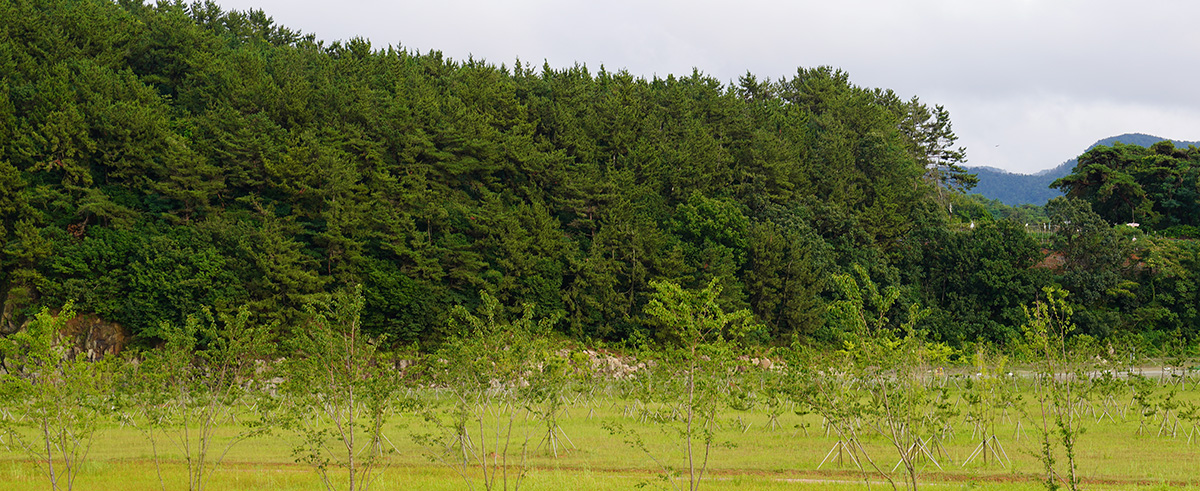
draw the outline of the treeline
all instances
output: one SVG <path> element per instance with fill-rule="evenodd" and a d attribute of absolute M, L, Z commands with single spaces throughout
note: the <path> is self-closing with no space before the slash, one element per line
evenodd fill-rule
<path fill-rule="evenodd" d="M 1177 148 L 1172 141 L 1161 141 L 1147 147 L 1117 143 L 1112 145 L 1093 148 L 1081 156 L 1073 173 L 1054 182 L 1052 186 L 1063 190 L 1067 196 L 1087 200 L 1096 212 L 1111 223 L 1138 223 L 1142 227 L 1176 236 L 1200 238 L 1200 191 L 1197 184 L 1200 173 L 1200 149 L 1191 145 L 1186 148 Z"/>
<path fill-rule="evenodd" d="M 626 72 L 446 59 L 441 53 L 375 47 L 362 38 L 330 44 L 275 24 L 264 12 L 225 12 L 212 3 L 143 5 L 139 0 L 12 0 L 0 4 L 0 290 L 9 330 L 41 307 L 74 302 L 79 309 L 120 324 L 145 343 L 161 340 L 161 327 L 208 307 L 227 314 L 246 306 L 253 320 L 287 338 L 300 323 L 304 306 L 348 285 L 364 285 L 364 328 L 398 342 L 437 342 L 452 306 L 474 307 L 484 290 L 515 316 L 529 303 L 543 316 L 561 317 L 557 330 L 579 339 L 638 340 L 658 337 L 644 310 L 657 279 L 696 289 L 718 280 L 725 309 L 749 309 L 766 328 L 763 341 L 836 341 L 841 335 L 827 321 L 828 305 L 842 297 L 826 279 L 860 269 L 876 283 L 900 289 L 899 309 L 917 302 L 933 310 L 923 328 L 950 343 L 1011 340 L 1024 320 L 1023 309 L 1047 283 L 1062 282 L 1096 322 L 1079 324 L 1096 334 L 1144 331 L 1194 333 L 1194 315 L 1175 309 L 1196 299 L 1189 286 L 1195 259 L 1189 245 L 1167 244 L 1175 269 L 1142 268 L 1126 250 L 1089 250 L 1103 238 L 1067 233 L 1058 245 L 1069 260 L 1062 269 L 1034 268 L 1046 255 L 1016 222 L 988 222 L 960 234 L 948 207 L 970 183 L 945 110 L 883 90 L 858 87 L 832 68 L 799 69 L 794 76 L 770 82 L 749 74 L 728 85 L 700 73 L 644 80 Z"/>

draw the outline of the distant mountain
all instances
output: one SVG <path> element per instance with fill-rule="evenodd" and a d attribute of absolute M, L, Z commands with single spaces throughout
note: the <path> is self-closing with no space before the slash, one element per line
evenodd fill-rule
<path fill-rule="evenodd" d="M 970 192 L 980 194 L 990 199 L 996 199 L 1010 206 L 1025 204 L 1044 205 L 1049 199 L 1062 194 L 1059 190 L 1048 188 L 1054 181 L 1071 173 L 1077 163 L 1076 157 L 1053 168 L 1043 170 L 1033 174 L 1024 174 L 1012 173 L 996 168 L 983 166 L 971 167 L 970 171 L 978 176 L 980 182 Z M 1115 136 L 1099 140 L 1080 153 L 1084 152 L 1098 146 L 1110 146 L 1117 142 L 1146 147 L 1167 139 L 1150 135 L 1135 133 Z M 1200 142 L 1171 140 L 1178 147 L 1186 147 L 1190 145 L 1200 146 Z"/>
<path fill-rule="evenodd" d="M 1025 204 L 1043 205 L 1052 198 L 1062 194 L 1059 190 L 1049 188 L 1050 184 L 1057 179 L 1069 174 L 1076 164 L 1077 160 L 1073 159 L 1052 169 L 1043 170 L 1036 174 L 1019 174 L 989 167 L 976 167 L 969 170 L 977 175 L 979 182 L 970 192 L 980 194 L 990 199 L 996 199 L 1007 205 L 1014 206 Z"/>

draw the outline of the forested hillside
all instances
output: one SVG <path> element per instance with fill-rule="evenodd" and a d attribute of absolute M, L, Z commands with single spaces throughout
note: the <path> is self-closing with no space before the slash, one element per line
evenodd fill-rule
<path fill-rule="evenodd" d="M 990 167 L 971 167 L 967 169 L 978 177 L 978 184 L 972 191 L 988 198 L 998 200 L 1010 206 L 1018 206 L 1024 204 L 1031 204 L 1041 206 L 1054 197 L 1061 196 L 1062 192 L 1050 186 L 1054 181 L 1071 173 L 1078 163 L 1078 159 L 1073 158 L 1053 168 L 1043 170 L 1033 174 L 1018 174 Z M 1137 133 L 1114 136 L 1102 139 L 1089 146 L 1084 152 L 1103 146 L 1107 147 L 1120 143 L 1148 148 L 1157 143 L 1167 139 L 1159 137 Z M 1176 147 L 1184 148 L 1198 144 L 1195 142 L 1172 140 Z"/>
<path fill-rule="evenodd" d="M 945 211 L 969 180 L 945 110 L 886 90 L 858 87 L 836 68 L 804 68 L 778 81 L 747 75 L 729 86 L 699 72 L 646 80 L 622 71 L 447 59 L 439 53 L 372 45 L 363 38 L 329 44 L 277 25 L 264 12 L 224 12 L 212 4 L 146 6 L 135 0 L 10 0 L 0 3 L 0 289 L 7 329 L 15 328 L 37 308 L 74 302 L 77 309 L 120 324 L 142 343 L 155 343 L 160 329 L 206 307 L 226 312 L 243 306 L 283 338 L 299 326 L 306 303 L 349 285 L 363 284 L 366 328 L 398 342 L 435 342 L 444 334 L 446 314 L 453 305 L 474 305 L 485 290 L 515 314 L 526 304 L 562 317 L 556 328 L 577 339 L 653 339 L 656 335 L 643 310 L 657 278 L 697 289 L 717 278 L 727 308 L 749 308 L 768 330 L 763 341 L 837 340 L 824 305 L 838 297 L 826 278 L 859 267 L 879 285 L 899 287 L 902 306 L 918 302 L 934 309 L 924 328 L 946 342 L 1004 341 L 1018 334 L 1025 305 L 1060 274 L 1087 314 L 1080 325 L 1089 333 L 1195 332 L 1195 315 L 1164 306 L 1161 293 L 1194 272 L 1191 246 L 1170 277 L 1154 277 L 1124 260 L 1132 251 L 1104 249 L 1106 262 L 1092 259 L 1108 227 L 1060 238 L 1069 260 L 1063 269 L 1033 268 L 1045 255 L 1015 222 L 998 222 L 959 232 Z M 1170 302 L 1195 302 L 1195 290 L 1180 286 Z M 1065 207 L 1076 224 L 1095 215 L 1085 208 Z"/>
<path fill-rule="evenodd" d="M 990 167 L 980 167 L 967 169 L 977 175 L 980 183 L 971 191 L 985 197 L 998 200 L 1009 206 L 1018 206 L 1024 204 L 1030 204 L 1041 206 L 1054 197 L 1063 195 L 1060 191 L 1050 188 L 1050 183 L 1070 172 L 1076 163 L 1070 161 L 1052 169 L 1034 174 L 1018 174 Z"/>
<path fill-rule="evenodd" d="M 1178 148 L 1172 141 L 1160 141 L 1149 146 L 1115 143 L 1111 146 L 1094 147 L 1080 157 L 1072 173 L 1055 181 L 1052 186 L 1063 190 L 1067 196 L 1088 201 L 1099 215 L 1111 223 L 1138 223 L 1142 227 L 1195 238 L 1200 236 L 1200 190 L 1197 179 L 1200 174 L 1200 148 L 1190 144 L 1187 148 Z"/>

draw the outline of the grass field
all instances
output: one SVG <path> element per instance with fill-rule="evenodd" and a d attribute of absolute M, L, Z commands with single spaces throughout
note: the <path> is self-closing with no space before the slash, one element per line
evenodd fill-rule
<path fill-rule="evenodd" d="M 671 488 L 661 477 L 664 471 L 646 453 L 631 447 L 602 427 L 603 422 L 619 422 L 642 436 L 652 456 L 679 469 L 685 466 L 683 447 L 677 436 L 625 410 L 631 400 L 601 398 L 569 405 L 559 420 L 564 435 L 557 458 L 541 442 L 544 427 L 532 423 L 516 432 L 511 445 L 515 448 L 529 435 L 528 473 L 520 489 L 538 490 L 579 489 L 630 489 L 642 484 L 660 488 Z M 819 415 L 798 416 L 789 410 L 779 417 L 780 428 L 770 429 L 768 416 L 761 407 L 750 411 L 728 411 L 716 439 L 732 446 L 714 448 L 703 485 L 704 489 L 864 489 L 863 475 L 850 461 L 821 463 L 838 440 L 823 433 Z M 1132 407 L 1112 420 L 1095 421 L 1102 405 L 1080 407 L 1086 430 L 1079 440 L 1078 464 L 1086 489 L 1200 489 L 1200 431 L 1189 445 L 1190 422 L 1170 419 L 1162 436 L 1157 435 L 1163 426 L 1161 419 L 1147 419 L 1143 434 L 1138 436 L 1139 416 Z M 962 464 L 979 443 L 969 424 L 960 420 L 943 443 L 945 455 L 935 455 L 942 468 L 929 461 L 921 463 L 920 485 L 934 489 L 1041 489 L 1041 462 L 1036 458 L 1039 442 L 1031 419 L 1023 419 L 1015 408 L 999 421 L 996 433 L 1012 464 L 1004 467 L 994 460 Z M 179 453 L 161 455 L 161 476 L 148 440 L 139 430 L 108 423 L 97 435 L 92 450 L 75 484 L 77 490 L 119 490 L 187 489 L 187 472 Z M 324 489 L 313 468 L 295 462 L 291 449 L 295 442 L 291 434 L 278 432 L 238 443 L 215 472 L 205 489 L 220 490 L 265 489 L 296 490 Z M 385 432 L 394 451 L 386 468 L 372 484 L 372 489 L 480 489 L 477 467 L 468 470 L 475 475 L 470 484 L 454 467 L 430 460 L 434 452 L 415 443 L 411 435 L 436 431 L 422 419 L 408 413 L 395 416 Z M 48 489 L 48 481 L 40 467 L 6 444 L 0 446 L 0 490 Z M 888 471 L 898 462 L 894 449 L 882 438 L 874 435 L 862 443 L 878 465 Z M 1200 403 L 1200 392 L 1193 387 L 1177 396 L 1177 400 Z M 877 473 L 867 473 L 873 487 L 891 488 Z M 226 441 L 239 430 L 232 422 L 220 429 Z M 1028 415 L 1039 415 L 1028 392 L 1024 398 Z M 520 451 L 509 450 L 510 464 L 519 458 Z M 893 477 L 903 486 L 902 468 Z M 1125 394 L 1119 404 L 1128 405 L 1131 397 Z M 809 434 L 796 426 L 806 424 Z M 1024 434 L 1016 433 L 1020 421 Z"/>

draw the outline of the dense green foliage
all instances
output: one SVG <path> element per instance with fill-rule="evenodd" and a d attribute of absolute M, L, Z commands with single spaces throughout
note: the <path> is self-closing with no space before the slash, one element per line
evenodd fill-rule
<path fill-rule="evenodd" d="M 1050 186 L 1054 181 L 1070 174 L 1079 163 L 1079 159 L 1071 159 L 1055 167 L 1032 174 L 1024 174 L 1014 173 L 990 167 L 973 167 L 969 169 L 978 177 L 978 184 L 972 191 L 991 199 L 997 200 L 1011 206 L 1031 205 L 1042 206 L 1051 199 L 1063 194 L 1062 190 L 1056 190 Z M 1102 139 L 1089 146 L 1085 151 L 1089 151 L 1097 147 L 1110 146 L 1120 143 L 1148 148 L 1161 141 L 1170 141 L 1177 147 L 1185 148 L 1200 143 L 1187 141 L 1169 140 L 1155 136 L 1137 133 L 1128 133 Z"/>
<path fill-rule="evenodd" d="M 995 199 L 1011 206 L 1018 206 L 1027 204 L 1041 206 L 1053 197 L 1060 196 L 1062 192 L 1048 187 L 1054 180 L 1068 174 L 1074 166 L 1074 162 L 1068 162 L 1035 174 L 1023 174 L 1013 173 L 1000 169 L 989 167 L 978 167 L 969 169 L 976 174 L 980 182 L 972 191 L 991 199 Z"/>
<path fill-rule="evenodd" d="M 945 342 L 1006 341 L 1017 331 L 1019 307 L 1062 274 L 1104 277 L 1104 284 L 1061 279 L 1083 305 L 1079 323 L 1087 332 L 1177 330 L 1187 337 L 1195 333 L 1191 253 L 1155 251 L 1174 267 L 1138 268 L 1116 260 L 1072 262 L 1067 270 L 1032 269 L 1044 256 L 1034 241 L 982 204 L 958 194 L 973 184 L 944 108 L 851 84 L 847 74 L 833 68 L 801 68 L 792 76 L 769 82 L 748 74 L 727 85 L 701 73 L 645 79 L 620 71 L 464 61 L 355 39 L 328 44 L 273 23 L 264 12 L 224 12 L 212 3 L 143 5 L 139 0 L 11 0 L 0 3 L 0 289 L 8 330 L 40 308 L 74 301 L 80 310 L 120 324 L 145 345 L 163 340 L 162 323 L 179 323 L 207 307 L 226 315 L 245 305 L 253 323 L 272 326 L 281 339 L 304 327 L 303 305 L 348 285 L 363 285 L 362 329 L 400 343 L 443 341 L 452 306 L 474 308 L 484 291 L 512 315 L 533 304 L 539 317 L 562 319 L 555 328 L 578 339 L 652 339 L 645 309 L 657 280 L 696 290 L 717 280 L 723 309 L 750 309 L 767 342 L 839 340 L 827 306 L 843 297 L 827 280 L 860 266 L 875 283 L 902 291 L 897 311 L 918 303 L 932 310 L 923 327 Z M 1183 225 L 1162 188 L 1147 189 L 1156 206 L 1136 208 L 1168 225 Z M 1079 245 L 1087 256 L 1104 241 Z"/>
<path fill-rule="evenodd" d="M 179 320 L 207 305 L 221 310 L 247 303 L 256 317 L 290 329 L 304 301 L 339 285 L 363 283 L 366 291 L 365 328 L 410 342 L 435 336 L 451 305 L 475 303 L 482 289 L 516 310 L 524 301 L 565 316 L 564 328 L 577 335 L 621 338 L 640 328 L 651 279 L 668 279 L 696 287 L 720 278 L 728 305 L 751 307 L 779 333 L 812 333 L 822 321 L 810 312 L 822 290 L 818 277 L 837 263 L 880 260 L 912 231 L 915 216 L 925 212 L 924 162 L 947 167 L 955 163 L 946 111 L 852 85 L 844 73 L 826 68 L 802 69 L 789 79 L 764 83 L 749 75 L 730 87 L 702 74 L 647 80 L 623 72 L 500 66 L 395 48 L 377 49 L 361 38 L 327 45 L 273 24 L 262 12 L 221 12 L 216 6 L 62 1 L 4 3 L 1 99 L 4 234 L 3 291 L 23 306 L 77 299 L 80 307 L 125 325 L 141 338 L 160 338 L 159 323 Z"/>
<path fill-rule="evenodd" d="M 1172 142 L 1164 141 L 1147 147 L 1117 143 L 1110 147 L 1096 147 L 1082 155 L 1072 173 L 1054 182 L 1053 186 L 1064 190 L 1067 196 L 1086 200 L 1099 215 L 1110 223 L 1134 222 L 1152 230 L 1162 230 L 1174 227 L 1193 228 L 1200 224 L 1200 191 L 1197 186 L 1197 178 L 1200 173 L 1200 149 L 1192 145 L 1185 149 L 1176 148 Z"/>

